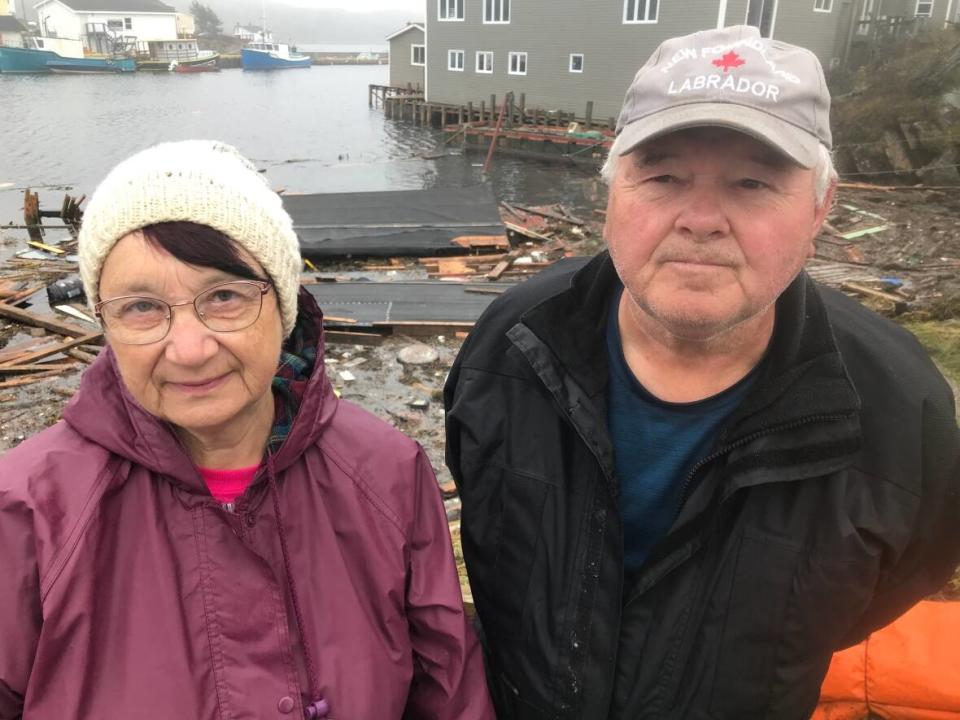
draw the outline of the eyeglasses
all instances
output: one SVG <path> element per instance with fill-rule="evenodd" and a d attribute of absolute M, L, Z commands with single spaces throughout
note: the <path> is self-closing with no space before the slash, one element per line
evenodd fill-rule
<path fill-rule="evenodd" d="M 202 292 L 191 301 L 171 304 L 157 298 L 138 296 L 123 296 L 101 301 L 95 305 L 95 311 L 113 341 L 131 345 L 144 345 L 158 342 L 167 336 L 172 324 L 173 308 L 192 304 L 199 320 L 208 328 L 216 332 L 235 332 L 251 326 L 257 321 L 261 313 L 263 297 L 273 287 L 269 281 L 248 281 L 244 280 L 218 284 Z"/>

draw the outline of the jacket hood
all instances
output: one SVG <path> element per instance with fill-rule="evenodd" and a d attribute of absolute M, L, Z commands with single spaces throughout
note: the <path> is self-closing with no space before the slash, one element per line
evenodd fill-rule
<path fill-rule="evenodd" d="M 167 478 L 196 493 L 207 495 L 206 485 L 173 430 L 173 426 L 148 412 L 133 398 L 122 381 L 112 349 L 108 346 L 83 375 L 79 389 L 66 408 L 63 419 L 71 428 L 88 440 L 129 461 Z M 309 446 L 313 445 L 329 424 L 338 402 L 325 371 L 321 310 L 308 291 L 301 289 L 298 298 L 298 321 L 311 323 L 318 338 L 315 363 L 289 434 L 273 459 L 275 471 L 281 472 L 297 460 Z"/>

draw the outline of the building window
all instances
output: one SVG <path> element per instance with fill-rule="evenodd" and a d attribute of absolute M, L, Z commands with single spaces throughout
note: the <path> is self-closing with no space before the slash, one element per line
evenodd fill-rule
<path fill-rule="evenodd" d="M 926 1 L 922 0 L 918 0 L 916 6 L 915 15 L 918 17 L 928 17 L 932 16 L 932 11 L 934 3 L 933 0 Z"/>
<path fill-rule="evenodd" d="M 579 53 L 570 54 L 569 59 L 569 72 L 574 73 L 582 73 L 584 65 L 584 55 Z"/>
<path fill-rule="evenodd" d="M 832 9 L 833 0 L 815 0 L 814 5 L 814 11 L 817 12 L 830 13 Z"/>
<path fill-rule="evenodd" d="M 438 0 L 438 20 L 443 21 L 460 21 L 464 20 L 464 0 Z"/>
<path fill-rule="evenodd" d="M 624 23 L 657 23 L 658 15 L 659 0 L 625 0 L 624 7 Z"/>
<path fill-rule="evenodd" d="M 776 14 L 777 0 L 748 0 L 747 14 L 745 24 L 757 27 L 760 31 L 761 37 L 768 38 L 772 38 Z"/>
<path fill-rule="evenodd" d="M 510 52 L 508 58 L 508 73 L 512 75 L 527 75 L 527 52 Z"/>
<path fill-rule="evenodd" d="M 476 72 L 488 74 L 493 72 L 493 52 L 489 51 L 478 51 L 476 54 Z"/>
<path fill-rule="evenodd" d="M 132 29 L 132 18 L 128 17 L 127 17 L 125 18 L 124 19 L 124 28 L 128 30 Z"/>
<path fill-rule="evenodd" d="M 455 71 L 464 71 L 464 62 L 465 52 L 462 50 L 448 50 L 448 70 Z"/>
<path fill-rule="evenodd" d="M 857 33 L 860 35 L 868 35 L 870 30 L 870 26 L 873 19 L 874 7 L 874 0 L 865 0 L 861 10 L 860 21 L 857 28 Z"/>
<path fill-rule="evenodd" d="M 425 66 L 425 45 L 411 45 L 411 65 L 418 66 Z"/>
<path fill-rule="evenodd" d="M 484 11 L 483 22 L 487 24 L 499 23 L 504 24 L 510 22 L 510 4 L 511 0 L 483 0 L 484 4 Z"/>
<path fill-rule="evenodd" d="M 122 30 L 124 26 L 123 20 L 107 20 L 107 28 L 111 30 Z"/>

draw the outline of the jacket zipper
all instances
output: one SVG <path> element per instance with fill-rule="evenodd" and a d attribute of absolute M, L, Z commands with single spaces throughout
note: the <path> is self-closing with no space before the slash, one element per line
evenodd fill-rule
<path fill-rule="evenodd" d="M 805 418 L 751 433 L 742 437 L 736 441 L 722 447 L 696 463 L 685 479 L 679 500 L 674 513 L 673 522 L 678 518 L 689 496 L 694 477 L 703 467 L 733 450 L 752 442 L 758 438 L 818 422 L 847 419 L 853 416 L 853 412 L 845 414 L 835 414 L 813 415 Z"/>

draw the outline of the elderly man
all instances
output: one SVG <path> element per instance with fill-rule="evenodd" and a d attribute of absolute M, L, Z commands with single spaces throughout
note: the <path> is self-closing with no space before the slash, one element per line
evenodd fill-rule
<path fill-rule="evenodd" d="M 810 51 L 761 38 L 754 28 L 733 27 L 666 41 L 634 78 L 618 121 L 618 135 L 604 171 L 610 186 L 605 236 L 609 251 L 587 261 L 563 262 L 498 298 L 466 342 L 446 384 L 447 461 L 462 494 L 463 546 L 487 653 L 488 676 L 501 718 L 689 718 L 701 720 L 809 717 L 832 653 L 887 623 L 946 581 L 960 560 L 960 444 L 950 389 L 912 336 L 838 293 L 818 286 L 801 270 L 832 202 L 836 178 L 830 158 L 829 99 L 821 67 Z"/>

